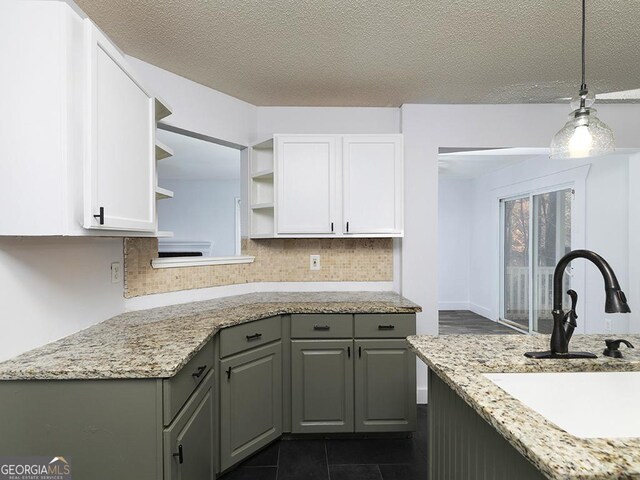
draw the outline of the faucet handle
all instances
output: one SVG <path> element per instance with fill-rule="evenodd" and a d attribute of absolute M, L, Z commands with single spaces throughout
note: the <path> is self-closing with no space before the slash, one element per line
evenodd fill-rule
<path fill-rule="evenodd" d="M 607 356 L 614 358 L 622 358 L 622 353 L 619 349 L 621 343 L 623 343 L 629 348 L 635 348 L 629 341 L 622 339 L 615 340 L 609 339 L 605 340 L 606 347 L 603 353 L 606 357 Z"/>

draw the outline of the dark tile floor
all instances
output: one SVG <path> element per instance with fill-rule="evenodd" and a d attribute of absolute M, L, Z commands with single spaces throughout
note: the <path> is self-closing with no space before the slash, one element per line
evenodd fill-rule
<path fill-rule="evenodd" d="M 427 432 L 426 405 L 418 405 L 418 431 L 414 433 L 413 438 L 390 438 L 306 440 L 295 439 L 278 441 L 244 462 L 234 470 L 220 478 L 224 480 L 415 480 L 427 478 L 426 450 Z"/>
<path fill-rule="evenodd" d="M 521 332 L 506 326 L 500 323 L 492 321 L 470 311 L 462 310 L 456 310 L 452 311 L 439 311 L 439 335 L 456 334 L 520 334 Z"/>

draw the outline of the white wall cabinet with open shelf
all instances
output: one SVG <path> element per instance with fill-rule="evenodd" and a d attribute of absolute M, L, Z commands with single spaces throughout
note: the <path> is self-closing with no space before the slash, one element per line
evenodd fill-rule
<path fill-rule="evenodd" d="M 403 142 L 401 134 L 379 134 L 375 135 L 277 135 L 251 148 L 249 176 L 251 203 L 250 238 L 359 237 L 401 237 L 403 233 Z"/>
<path fill-rule="evenodd" d="M 123 55 L 89 19 L 83 19 L 65 2 L 34 1 L 3 3 L 0 25 L 3 38 L 0 47 L 6 74 L 0 80 L 0 85 L 6 96 L 0 121 L 0 136 L 4 159 L 0 164 L 0 204 L 13 206 L 0 211 L 0 235 L 77 236 L 153 236 L 157 235 L 156 200 L 156 160 L 171 155 L 171 149 L 155 142 L 156 120 L 171 113 L 169 107 L 150 93 L 138 80 Z"/>

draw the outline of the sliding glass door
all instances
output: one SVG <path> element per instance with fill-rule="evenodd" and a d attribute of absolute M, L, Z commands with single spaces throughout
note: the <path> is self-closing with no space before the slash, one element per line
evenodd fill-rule
<path fill-rule="evenodd" d="M 539 193 L 501 200 L 502 245 L 501 250 L 501 319 L 524 330 L 550 334 L 552 322 L 552 302 L 553 274 L 555 266 L 561 257 L 571 249 L 571 231 L 572 189 L 564 189 L 549 192 Z M 570 275 L 564 275 L 565 291 L 570 288 Z"/>

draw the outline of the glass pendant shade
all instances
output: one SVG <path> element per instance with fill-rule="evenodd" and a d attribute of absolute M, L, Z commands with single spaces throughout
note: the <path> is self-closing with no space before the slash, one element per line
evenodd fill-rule
<path fill-rule="evenodd" d="M 581 158 L 601 155 L 613 152 L 615 148 L 615 141 L 613 131 L 603 122 L 597 118 L 595 109 L 588 107 L 575 109 L 569 116 L 567 123 L 553 138 L 551 144 L 551 158 L 555 159 L 574 158 Z"/>

